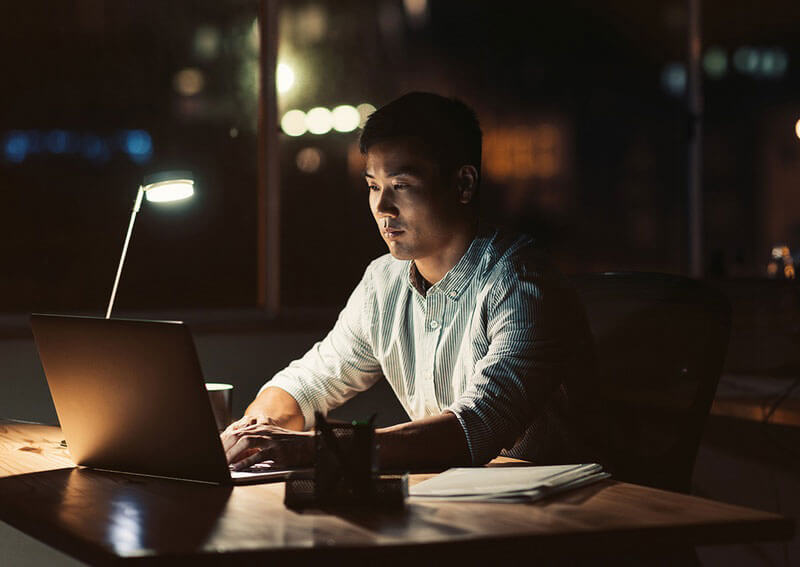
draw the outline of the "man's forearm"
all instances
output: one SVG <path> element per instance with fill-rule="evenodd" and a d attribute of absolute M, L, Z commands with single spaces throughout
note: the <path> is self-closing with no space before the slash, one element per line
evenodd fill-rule
<path fill-rule="evenodd" d="M 417 469 L 431 467 L 446 467 L 472 464 L 465 434 L 457 418 L 453 413 L 447 411 L 442 414 L 377 430 L 376 435 L 379 446 L 380 465 L 382 469 Z"/>
<path fill-rule="evenodd" d="M 246 411 L 246 415 L 270 418 L 275 424 L 285 428 L 301 431 L 304 429 L 305 421 L 302 411 L 295 399 L 285 391 L 276 387 L 266 387 L 249 406 Z"/>

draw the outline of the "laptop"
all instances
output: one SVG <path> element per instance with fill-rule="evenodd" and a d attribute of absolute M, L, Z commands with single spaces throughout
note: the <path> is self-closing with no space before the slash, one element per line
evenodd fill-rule
<path fill-rule="evenodd" d="M 268 463 L 243 471 L 231 471 L 227 463 L 192 337 L 188 327 L 182 322 L 152 321 L 32 314 L 31 326 L 58 417 L 71 457 L 77 465 L 103 470 L 221 484 L 261 482 L 286 479 L 290 470 L 273 470 Z"/>

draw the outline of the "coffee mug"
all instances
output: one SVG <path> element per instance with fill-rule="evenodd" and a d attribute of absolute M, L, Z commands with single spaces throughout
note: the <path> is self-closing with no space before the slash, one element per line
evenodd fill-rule
<path fill-rule="evenodd" d="M 207 382 L 206 386 L 217 426 L 219 431 L 223 431 L 232 421 L 232 399 L 233 385 L 224 383 L 215 383 Z"/>

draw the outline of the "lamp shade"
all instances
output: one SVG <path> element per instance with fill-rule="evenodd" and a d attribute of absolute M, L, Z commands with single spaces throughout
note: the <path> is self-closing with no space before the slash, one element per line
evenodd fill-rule
<path fill-rule="evenodd" d="M 193 177 L 190 172 L 184 171 L 172 171 L 170 172 L 163 172 L 146 177 L 142 186 L 147 200 L 151 202 L 168 202 L 180 200 L 187 198 L 193 195 L 194 191 L 194 182 Z"/>

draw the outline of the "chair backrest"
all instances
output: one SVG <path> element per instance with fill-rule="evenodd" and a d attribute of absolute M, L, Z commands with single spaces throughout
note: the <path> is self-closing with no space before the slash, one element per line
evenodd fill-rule
<path fill-rule="evenodd" d="M 584 303 L 595 341 L 601 395 L 608 408 L 608 460 L 616 479 L 668 489 L 688 492 L 698 447 L 723 366 L 730 333 L 730 303 L 721 292 L 701 282 L 678 276 L 654 273 L 604 273 L 580 275 L 570 277 Z"/>

